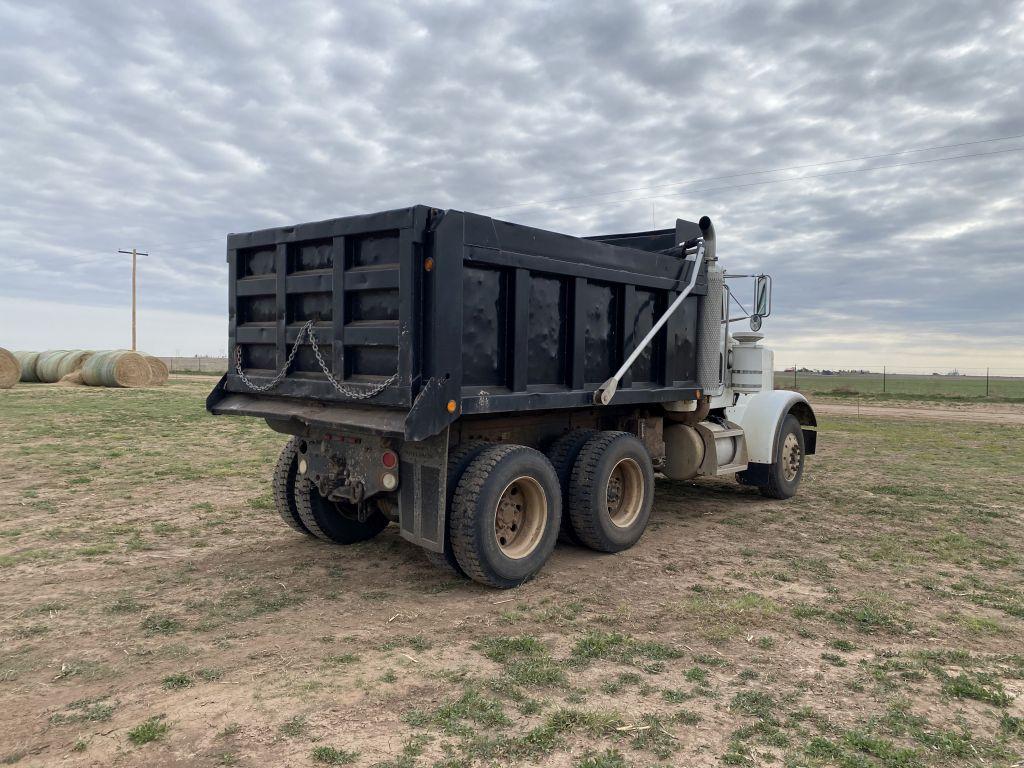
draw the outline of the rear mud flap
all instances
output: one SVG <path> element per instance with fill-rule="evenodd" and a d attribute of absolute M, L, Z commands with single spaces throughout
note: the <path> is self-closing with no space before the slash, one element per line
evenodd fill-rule
<path fill-rule="evenodd" d="M 440 434 L 421 441 L 404 442 L 401 451 L 399 502 L 399 522 L 402 537 L 428 550 L 443 552 L 444 546 L 448 430 L 446 426 Z"/>

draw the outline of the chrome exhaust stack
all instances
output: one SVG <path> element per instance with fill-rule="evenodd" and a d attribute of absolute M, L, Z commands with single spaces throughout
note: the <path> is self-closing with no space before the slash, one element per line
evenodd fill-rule
<path fill-rule="evenodd" d="M 725 336 L 728 327 L 722 324 L 726 312 L 725 299 L 724 270 L 718 267 L 716 253 L 716 236 L 714 226 L 710 218 L 703 215 L 698 223 L 703 235 L 707 262 L 707 292 L 702 301 L 697 339 L 697 379 L 704 394 L 712 397 L 723 393 L 725 384 Z"/>
<path fill-rule="evenodd" d="M 716 250 L 716 236 L 714 226 L 709 216 L 703 216 L 698 220 L 698 225 L 701 230 L 703 236 L 705 247 L 705 259 L 708 261 L 717 261 Z"/>

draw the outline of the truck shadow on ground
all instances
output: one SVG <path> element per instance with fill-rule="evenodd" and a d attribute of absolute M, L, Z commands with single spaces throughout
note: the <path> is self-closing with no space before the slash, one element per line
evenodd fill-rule
<path fill-rule="evenodd" d="M 741 484 L 730 478 L 720 478 L 704 481 L 680 481 L 657 477 L 655 484 L 654 515 L 667 504 L 693 502 L 687 507 L 693 511 L 695 517 L 705 513 L 717 503 L 725 502 L 731 505 L 759 506 L 769 502 L 760 493 L 758 488 Z"/>
<path fill-rule="evenodd" d="M 500 596 L 502 592 L 476 583 L 453 572 L 441 569 L 429 562 L 424 551 L 401 537 L 397 526 L 391 525 L 370 541 L 348 546 L 343 546 L 284 530 L 268 541 L 264 535 L 243 538 L 235 546 L 191 562 L 199 573 L 226 575 L 260 571 L 275 573 L 284 581 L 311 580 L 339 596 L 360 598 L 370 604 L 380 599 L 422 597 L 452 593 L 464 596 Z M 711 524 L 719 515 L 761 509 L 772 503 L 760 495 L 757 489 L 724 479 L 696 482 L 658 478 L 648 534 L 636 546 L 642 548 L 646 539 L 672 527 Z M 630 558 L 632 550 L 612 555 L 559 541 L 545 570 L 549 577 L 576 580 L 581 578 L 580 569 L 600 568 L 609 557 Z"/>

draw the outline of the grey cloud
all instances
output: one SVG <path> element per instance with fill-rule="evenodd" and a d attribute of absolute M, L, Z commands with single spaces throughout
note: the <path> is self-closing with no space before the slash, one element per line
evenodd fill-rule
<path fill-rule="evenodd" d="M 1024 145 L 1024 140 L 853 164 L 657 188 L 669 183 L 1023 132 L 1024 14 L 1021 3 L 763 2 L 691 3 L 400 3 L 353 2 L 128 4 L 99 0 L 48 5 L 0 1 L 0 274 L 0 297 L 122 304 L 125 262 L 113 252 L 134 243 L 154 254 L 140 268 L 145 301 L 158 308 L 220 314 L 225 299 L 224 233 L 423 202 L 475 210 L 573 233 L 646 229 L 654 212 L 658 226 L 708 213 L 717 220 L 727 267 L 771 270 L 777 278 L 777 331 L 805 335 L 880 323 L 952 338 L 1015 336 L 1020 321 L 1023 153 L 755 186 L 737 184 Z M 522 202 L 563 198 L 564 203 L 505 207 Z"/>

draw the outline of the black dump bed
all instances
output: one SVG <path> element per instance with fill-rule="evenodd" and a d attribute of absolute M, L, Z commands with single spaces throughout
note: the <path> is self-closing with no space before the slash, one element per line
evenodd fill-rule
<path fill-rule="evenodd" d="M 613 373 L 687 282 L 689 265 L 679 254 L 678 244 L 701 234 L 696 224 L 679 220 L 674 230 L 583 238 L 522 226 L 471 213 L 416 207 L 231 235 L 226 245 L 229 270 L 229 371 L 207 401 L 211 412 L 257 415 L 273 420 L 297 420 L 313 426 L 357 426 L 418 440 L 434 435 L 462 415 L 591 407 L 595 389 Z M 614 403 L 632 404 L 693 398 L 696 390 L 696 340 L 700 298 L 707 292 L 703 273 L 691 294 L 620 384 Z M 285 375 L 263 392 L 285 365 L 300 333 L 310 320 L 323 366 L 305 334 Z M 242 377 L 236 368 L 235 354 L 240 354 Z"/>

